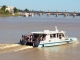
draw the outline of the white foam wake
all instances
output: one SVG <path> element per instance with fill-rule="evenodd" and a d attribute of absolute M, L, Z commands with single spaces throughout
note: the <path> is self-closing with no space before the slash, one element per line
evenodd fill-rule
<path fill-rule="evenodd" d="M 0 49 L 2 49 L 14 47 L 21 46 L 18 44 L 0 44 Z"/>
<path fill-rule="evenodd" d="M 6 53 L 11 52 L 15 52 L 26 49 L 33 48 L 32 46 L 29 46 L 17 44 L 0 44 L 0 50 L 1 52 L 0 53 Z"/>

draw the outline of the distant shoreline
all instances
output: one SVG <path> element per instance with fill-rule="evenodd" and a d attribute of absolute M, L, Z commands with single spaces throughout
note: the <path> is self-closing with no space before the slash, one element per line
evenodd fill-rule
<path fill-rule="evenodd" d="M 0 17 L 4 17 L 13 16 L 22 16 L 19 14 L 13 14 L 15 15 L 9 14 L 0 14 Z"/>

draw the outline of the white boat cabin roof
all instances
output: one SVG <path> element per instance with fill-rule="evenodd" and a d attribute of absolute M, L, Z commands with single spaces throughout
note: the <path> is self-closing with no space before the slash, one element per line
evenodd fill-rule
<path fill-rule="evenodd" d="M 66 32 L 57 30 L 53 31 L 45 30 L 43 31 L 31 32 L 33 34 L 51 34 L 62 33 L 64 34 Z"/>

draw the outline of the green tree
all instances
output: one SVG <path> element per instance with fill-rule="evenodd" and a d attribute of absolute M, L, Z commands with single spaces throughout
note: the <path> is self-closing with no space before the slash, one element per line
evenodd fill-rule
<path fill-rule="evenodd" d="M 3 5 L 1 9 L 2 10 L 5 12 L 7 7 L 6 5 Z"/>
<path fill-rule="evenodd" d="M 17 13 L 18 11 L 18 10 L 15 6 L 13 10 L 14 10 L 14 13 Z"/>
<path fill-rule="evenodd" d="M 26 8 L 24 11 L 27 12 L 31 12 Z"/>
<path fill-rule="evenodd" d="M 8 14 L 10 13 L 9 10 L 6 10 L 5 13 Z"/>

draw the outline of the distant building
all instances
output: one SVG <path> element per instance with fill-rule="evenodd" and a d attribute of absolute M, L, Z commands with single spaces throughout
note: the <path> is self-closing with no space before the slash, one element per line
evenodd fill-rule
<path fill-rule="evenodd" d="M 10 6 L 7 6 L 6 11 L 7 9 L 10 13 L 14 13 L 14 9 L 13 11 L 14 7 Z"/>
<path fill-rule="evenodd" d="M 14 13 L 14 9 L 13 11 L 14 7 L 10 6 L 7 6 L 6 11 L 7 9 L 10 13 Z M 3 6 L 0 6 L 0 10 L 2 7 Z"/>

